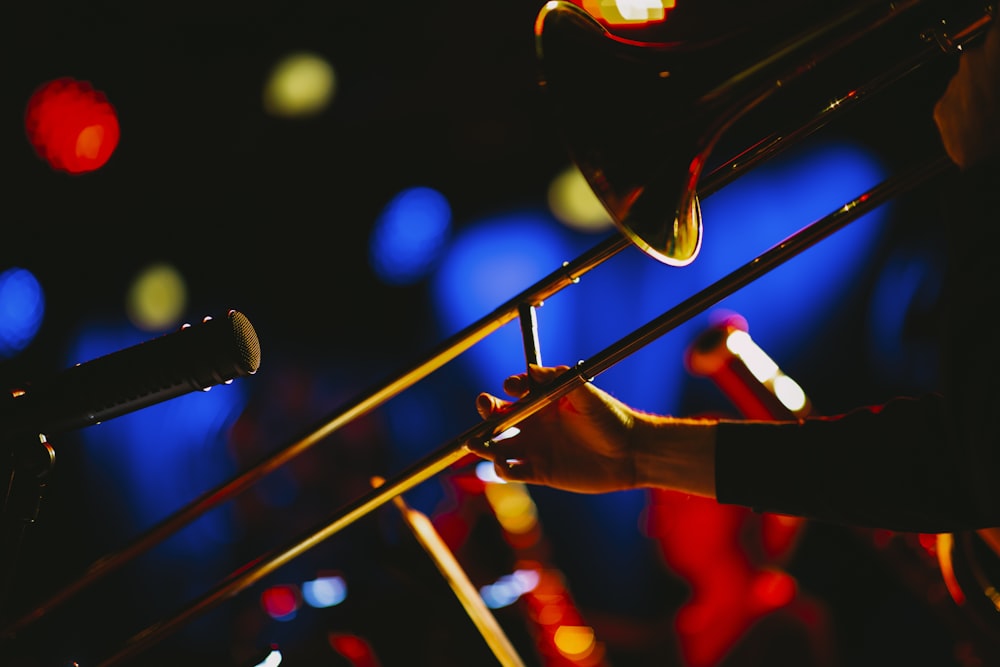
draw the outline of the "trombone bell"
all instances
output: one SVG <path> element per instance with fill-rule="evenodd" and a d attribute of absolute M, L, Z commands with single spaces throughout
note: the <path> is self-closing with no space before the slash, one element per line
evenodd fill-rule
<path fill-rule="evenodd" d="M 668 40 L 645 41 L 658 31 L 645 31 L 641 42 L 615 34 L 577 4 L 554 0 L 544 5 L 535 22 L 536 55 L 541 68 L 540 82 L 569 153 L 621 231 L 631 241 L 655 259 L 680 267 L 694 261 L 702 243 L 702 222 L 697 189 L 700 175 L 719 139 L 742 117 L 831 57 L 906 13 L 922 23 L 931 14 L 918 11 L 926 0 L 831 2 L 842 11 L 832 19 L 817 20 L 809 3 L 790 3 L 795 7 L 767 12 L 766 25 L 746 25 L 723 34 L 690 38 L 692 4 L 673 8 L 658 33 Z M 915 32 L 908 47 L 926 48 L 927 40 Z M 712 15 L 708 4 L 709 15 L 696 17 L 703 24 Z"/>
<path fill-rule="evenodd" d="M 535 27 L 537 56 L 544 69 L 540 82 L 555 111 L 571 156 L 623 234 L 648 254 L 665 263 L 681 267 L 693 261 L 700 250 L 702 234 L 701 209 L 693 188 L 698 175 L 685 158 L 697 151 L 696 134 L 682 128 L 682 110 L 673 105 L 661 110 L 662 77 L 671 76 L 671 69 L 648 62 L 645 46 L 629 46 L 615 41 L 604 27 L 578 6 L 562 2 L 548 2 L 538 16 Z M 626 145 L 634 142 L 671 145 L 669 150 L 643 155 L 624 155 L 631 152 Z M 622 49 L 623 53 L 610 53 L 611 49 Z M 633 131 L 637 136 L 625 137 Z"/>

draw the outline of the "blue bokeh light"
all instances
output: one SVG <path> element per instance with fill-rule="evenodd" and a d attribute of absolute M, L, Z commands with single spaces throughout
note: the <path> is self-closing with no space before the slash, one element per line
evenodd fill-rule
<path fill-rule="evenodd" d="M 83 429 L 80 433 L 89 469 L 86 478 L 102 485 L 94 490 L 94 497 L 108 500 L 127 510 L 122 523 L 124 531 L 141 530 L 160 520 L 234 474 L 234 464 L 227 452 L 226 441 L 228 431 L 245 407 L 248 397 L 240 380 L 228 385 L 216 385 L 209 390 L 185 394 Z M 232 538 L 235 522 L 224 507 L 201 516 L 165 543 L 166 553 L 181 557 L 212 554 Z M 68 364 L 83 363 L 146 341 L 150 336 L 129 325 L 90 325 L 76 336 L 68 356 Z"/>
<path fill-rule="evenodd" d="M 22 351 L 32 342 L 40 328 L 45 314 L 45 297 L 40 283 L 29 270 L 15 266 L 0 273 L 0 358 L 6 359 L 15 356 Z"/>
<path fill-rule="evenodd" d="M 944 264 L 938 253 L 917 249 L 895 251 L 884 264 L 877 278 L 869 306 L 866 326 L 869 357 L 873 371 L 881 379 L 896 385 L 905 384 L 922 391 L 936 390 L 941 379 L 940 357 L 935 336 L 934 322 L 943 284 Z"/>
<path fill-rule="evenodd" d="M 706 233 L 700 256 L 689 267 L 670 267 L 646 256 L 637 248 L 629 248 L 584 275 L 579 282 L 550 297 L 537 312 L 542 363 L 570 365 L 603 354 L 637 330 L 740 269 L 811 222 L 824 217 L 879 183 L 885 172 L 876 156 L 861 146 L 830 142 L 770 163 L 701 202 Z M 863 285 L 864 269 L 874 261 L 890 208 L 884 205 L 698 314 L 678 321 L 672 329 L 632 353 L 596 378 L 597 384 L 637 408 L 678 415 L 688 374 L 683 362 L 688 345 L 724 310 L 741 314 L 747 320 L 756 341 L 784 367 L 808 352 L 816 334 L 845 325 L 842 310 Z M 593 237 L 569 230 L 541 210 L 518 210 L 471 222 L 456 234 L 432 282 L 432 300 L 442 333 L 448 336 L 483 318 L 594 245 Z M 556 516 L 580 511 L 589 518 L 585 529 L 558 521 L 546 531 L 571 549 L 591 545 L 593 532 L 612 536 L 613 550 L 590 551 L 590 565 L 618 575 L 595 585 L 593 594 L 615 599 L 635 582 L 620 579 L 635 575 L 647 547 L 637 526 L 647 499 L 640 491 L 570 499 L 556 490 L 532 489 L 543 513 Z M 458 362 L 474 390 L 502 395 L 502 379 L 524 369 L 525 361 L 517 319 L 465 352 Z M 634 588 L 641 597 L 642 584 Z"/>
<path fill-rule="evenodd" d="M 511 211 L 479 222 L 464 229 L 455 238 L 434 277 L 432 286 L 435 315 L 444 333 L 449 336 L 483 317 L 555 269 L 575 251 L 571 233 L 561 228 L 543 211 Z M 495 388 L 502 377 L 525 368 L 519 326 L 515 320 L 480 342 L 466 353 L 459 362 L 474 380 Z M 542 362 L 561 363 L 562 353 L 547 360 L 546 352 L 553 342 L 560 343 L 573 336 L 576 318 L 571 300 L 557 298 L 542 306 L 538 312 Z"/>
<path fill-rule="evenodd" d="M 862 146 L 840 141 L 814 145 L 810 149 L 767 164 L 703 202 L 705 241 L 697 269 L 709 276 L 721 275 L 774 246 L 805 225 L 826 216 L 884 179 L 887 171 L 874 154 Z M 809 341 L 825 327 L 837 326 L 835 317 L 849 295 L 862 285 L 863 269 L 873 261 L 892 205 L 883 205 L 734 294 L 724 303 L 728 309 L 742 314 L 749 323 L 755 340 L 764 348 L 790 359 L 808 348 Z"/>
<path fill-rule="evenodd" d="M 746 264 L 809 223 L 823 217 L 879 182 L 885 173 L 877 158 L 862 146 L 828 142 L 760 168 L 702 202 L 706 238 L 700 256 L 686 268 L 667 267 L 630 248 L 584 276 L 579 283 L 553 296 L 537 311 L 543 362 L 573 364 L 618 343 L 623 337 Z M 838 310 L 861 282 L 864 267 L 873 259 L 889 210 L 884 205 L 716 304 L 745 316 L 759 345 L 787 360 L 801 353 L 824 327 L 834 326 Z M 447 334 L 478 320 L 592 245 L 592 239 L 573 233 L 540 211 L 515 211 L 475 222 L 457 234 L 436 275 L 432 290 L 438 319 Z M 675 411 L 685 373 L 682 361 L 687 344 L 711 322 L 712 308 L 691 318 L 604 373 L 598 382 L 639 407 L 659 411 Z M 471 349 L 465 368 L 479 388 L 496 392 L 504 376 L 523 370 L 523 350 L 516 320 Z"/>
<path fill-rule="evenodd" d="M 347 596 L 347 584 L 342 576 L 325 576 L 303 583 L 301 589 L 304 601 L 309 605 L 315 608 L 325 608 L 335 606 L 343 602 Z"/>
<path fill-rule="evenodd" d="M 371 266 L 376 276 L 383 282 L 390 285 L 406 285 L 414 283 L 425 277 L 437 261 L 448 237 L 451 223 L 451 208 L 447 199 L 438 191 L 428 187 L 413 187 L 400 192 L 385 206 L 376 221 L 372 234 L 369 253 Z"/>

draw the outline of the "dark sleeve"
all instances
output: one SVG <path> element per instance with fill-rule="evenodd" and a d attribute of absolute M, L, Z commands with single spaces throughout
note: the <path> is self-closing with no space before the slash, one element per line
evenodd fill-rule
<path fill-rule="evenodd" d="M 716 491 L 720 502 L 858 526 L 931 533 L 1000 526 L 1000 330 L 994 325 L 1000 305 L 1000 161 L 950 176 L 944 184 L 945 208 L 940 237 L 951 242 L 941 349 L 942 393 L 911 398 L 901 398 L 834 417 L 812 418 L 800 423 L 774 424 L 733 422 L 720 424 L 716 456 Z"/>
<path fill-rule="evenodd" d="M 898 398 L 880 406 L 863 408 L 836 417 L 808 419 L 800 423 L 724 422 L 719 426 L 716 456 L 716 485 L 719 502 L 748 506 L 755 510 L 796 515 L 840 524 L 920 532 L 945 532 L 1000 524 L 1000 505 L 995 497 L 997 485 L 986 485 L 984 491 L 968 477 L 979 461 L 974 451 L 963 453 L 951 439 L 947 425 L 951 420 L 946 401 L 938 394 L 915 398 Z"/>

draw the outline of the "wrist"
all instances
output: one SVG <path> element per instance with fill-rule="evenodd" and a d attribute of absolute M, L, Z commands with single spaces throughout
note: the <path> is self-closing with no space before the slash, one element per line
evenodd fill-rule
<path fill-rule="evenodd" d="M 676 418 L 647 415 L 638 415 L 633 430 L 633 446 L 636 481 L 636 488 L 649 487 L 664 488 L 705 497 L 715 498 L 715 444 L 717 420 L 709 419 Z"/>

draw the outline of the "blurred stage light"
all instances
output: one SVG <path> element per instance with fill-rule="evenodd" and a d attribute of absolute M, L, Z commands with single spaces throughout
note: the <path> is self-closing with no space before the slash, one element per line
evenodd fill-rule
<path fill-rule="evenodd" d="M 90 490 L 94 498 L 115 504 L 122 512 L 116 530 L 129 535 L 162 519 L 198 495 L 231 477 L 235 464 L 227 448 L 229 431 L 247 404 L 249 389 L 244 382 L 215 385 L 210 391 L 192 392 L 80 430 L 81 443 L 85 451 L 83 477 L 103 482 Z M 226 552 L 221 547 L 229 543 L 234 535 L 234 507 L 225 506 L 203 515 L 165 543 L 162 553 L 164 557 L 205 559 Z M 149 335 L 125 324 L 88 325 L 75 335 L 65 361 L 67 366 L 88 361 L 148 340 Z"/>
<path fill-rule="evenodd" d="M 0 273 L 0 359 L 12 358 L 25 349 L 32 341 L 40 328 L 45 312 L 45 303 L 44 294 L 40 284 L 33 274 L 25 268 L 14 267 Z"/>
<path fill-rule="evenodd" d="M 786 606 L 792 602 L 798 591 L 798 581 L 790 575 L 779 570 L 764 570 L 758 574 L 751 586 L 751 594 L 760 604 L 769 609 L 774 609 Z"/>
<path fill-rule="evenodd" d="M 426 187 L 413 187 L 400 192 L 384 207 L 375 223 L 371 238 L 369 254 L 370 264 L 376 276 L 383 282 L 390 285 L 405 285 L 414 283 L 425 277 L 436 263 L 449 235 L 451 222 L 451 208 L 447 199 L 436 190 Z"/>
<path fill-rule="evenodd" d="M 877 278 L 869 307 L 866 330 L 871 366 L 877 374 L 896 383 L 912 383 L 926 391 L 935 388 L 940 380 L 939 355 L 935 348 L 937 306 L 943 281 L 943 261 L 936 249 L 896 250 L 886 261 Z"/>
<path fill-rule="evenodd" d="M 268 615 L 275 620 L 282 621 L 289 621 L 294 619 L 301 602 L 300 592 L 297 587 L 290 585 L 276 585 L 265 589 L 260 598 L 260 605 Z"/>
<path fill-rule="evenodd" d="M 511 605 L 519 599 L 524 594 L 535 590 L 540 580 L 540 575 L 537 570 L 527 569 L 519 569 L 508 575 L 501 576 L 496 582 L 482 587 L 480 593 L 489 609 L 498 609 Z"/>
<path fill-rule="evenodd" d="M 275 116 L 289 118 L 312 116 L 326 109 L 335 94 L 336 86 L 336 76 L 334 68 L 322 57 L 314 53 L 296 52 L 283 57 L 272 69 L 265 84 L 263 95 L 263 105 L 266 112 Z"/>
<path fill-rule="evenodd" d="M 338 605 L 347 598 L 347 588 L 345 580 L 339 576 L 326 576 L 302 583 L 302 595 L 305 602 L 313 608 L 325 608 Z"/>
<path fill-rule="evenodd" d="M 762 166 L 702 202 L 706 239 L 698 259 L 682 271 L 626 253 L 583 277 L 580 286 L 569 288 L 547 300 L 537 314 L 543 361 L 571 364 L 584 359 L 762 254 L 807 224 L 829 214 L 883 179 L 886 171 L 875 153 L 860 145 L 835 140 L 814 143 Z M 469 325 L 593 245 L 593 241 L 558 224 L 547 211 L 509 211 L 488 219 L 472 221 L 455 234 L 433 278 L 433 298 L 437 316 L 446 335 Z M 879 239 L 893 206 L 889 204 L 872 212 L 725 299 L 722 305 L 755 321 L 755 338 L 792 361 L 826 328 L 836 324 L 831 318 L 863 284 L 863 267 L 875 257 Z M 601 382 L 625 400 L 651 410 L 675 410 L 686 373 L 682 367 L 685 342 L 698 334 L 710 318 L 705 312 L 606 372 Z M 503 392 L 498 382 L 524 364 L 520 331 L 514 322 L 477 344 L 460 360 L 478 388 Z"/>
<path fill-rule="evenodd" d="M 356 635 L 330 632 L 327 637 L 329 645 L 340 655 L 345 658 L 352 667 L 379 667 L 380 663 L 374 653 L 372 648 L 367 641 Z"/>
<path fill-rule="evenodd" d="M 569 658 L 575 660 L 583 659 L 592 654 L 596 647 L 594 630 L 586 626 L 578 626 L 562 625 L 555 631 L 554 642 L 560 653 Z"/>
<path fill-rule="evenodd" d="M 567 226 L 578 231 L 589 233 L 608 231 L 614 227 L 613 219 L 587 182 L 583 174 L 576 165 L 572 165 L 558 174 L 552 181 L 548 190 L 548 206 L 553 215 Z"/>
<path fill-rule="evenodd" d="M 594 17 L 613 26 L 662 21 L 666 18 L 668 10 L 675 6 L 675 0 L 583 0 L 583 7 Z"/>
<path fill-rule="evenodd" d="M 486 219 L 473 221 L 455 235 L 435 274 L 432 284 L 435 314 L 445 334 L 456 331 L 487 314 L 585 250 L 593 247 L 594 240 L 557 223 L 547 210 L 511 210 Z M 689 268 L 680 273 L 654 260 L 626 254 L 587 274 L 578 286 L 571 286 L 546 301 L 538 311 L 538 328 L 542 360 L 546 363 L 572 365 L 657 315 L 681 292 L 689 292 Z M 670 335 L 656 346 L 608 372 L 602 384 L 652 409 L 663 409 L 679 393 L 685 369 L 662 362 L 664 345 L 677 346 L 676 359 L 681 359 L 683 342 Z M 524 368 L 523 343 L 516 320 L 473 346 L 457 361 L 478 388 L 502 394 L 501 379 Z M 650 363 L 663 364 L 661 372 L 649 372 Z M 646 355 L 655 355 L 656 361 L 640 360 Z"/>
<path fill-rule="evenodd" d="M 433 277 L 433 294 L 437 317 L 445 333 L 457 331 L 482 317 L 559 266 L 576 252 L 566 232 L 545 212 L 529 210 L 506 212 L 491 218 L 477 221 L 467 226 L 454 238 Z M 459 363 L 466 363 L 478 382 L 493 383 L 509 374 L 517 362 L 523 365 L 522 339 L 516 323 L 512 323 L 472 347 Z M 542 356 L 545 360 L 546 341 L 555 336 L 557 340 L 570 335 L 575 325 L 574 318 L 566 311 L 567 301 L 561 295 L 539 311 Z"/>
<path fill-rule="evenodd" d="M 265 658 L 265 659 L 253 667 L 277 667 L 281 664 L 282 658 L 282 653 L 276 649 L 272 649 Z"/>
<path fill-rule="evenodd" d="M 475 474 L 478 479 L 484 482 L 496 483 L 503 484 L 508 483 L 496 474 L 495 466 L 492 461 L 484 461 L 477 462 L 475 469 Z"/>
<path fill-rule="evenodd" d="M 769 355 L 757 345 L 747 331 L 737 329 L 730 332 L 725 341 L 727 349 L 735 356 L 739 358 L 754 377 L 761 385 L 770 389 L 781 404 L 797 416 L 803 416 L 801 413 L 811 407 L 805 393 L 795 380 L 786 375 Z"/>
<path fill-rule="evenodd" d="M 794 413 L 801 411 L 807 404 L 807 397 L 799 384 L 784 374 L 781 374 L 773 379 L 774 392 L 781 403 Z"/>
<path fill-rule="evenodd" d="M 505 483 L 503 484 L 486 484 L 485 489 L 485 495 L 493 510 L 498 522 L 506 532 L 518 535 L 528 533 L 537 527 L 538 522 L 537 509 L 533 500 L 524 485 L 519 483 Z"/>
<path fill-rule="evenodd" d="M 183 277 L 175 267 L 166 263 L 155 263 L 144 268 L 132 282 L 126 296 L 126 312 L 131 322 L 140 329 L 148 331 L 159 331 L 173 328 L 178 325 L 187 304 L 186 286 Z"/>
<path fill-rule="evenodd" d="M 28 102 L 25 117 L 25 127 L 28 138 L 38 155 L 56 170 L 77 174 L 97 170 L 107 162 L 118 144 L 120 132 L 117 114 L 103 92 L 95 90 L 89 82 L 63 77 L 44 84 L 35 91 Z"/>
<path fill-rule="evenodd" d="M 829 214 L 884 179 L 887 172 L 877 156 L 865 146 L 841 141 L 823 141 L 767 163 L 701 202 L 706 240 L 697 261 L 692 264 L 694 271 L 720 277 L 779 243 L 804 226 Z M 726 299 L 723 305 L 754 322 L 755 338 L 769 349 L 779 350 L 788 359 L 810 345 L 813 338 L 826 328 L 837 324 L 832 320 L 838 305 L 862 284 L 864 266 L 872 261 L 878 248 L 878 241 L 893 204 L 888 204 L 874 210 Z"/>

